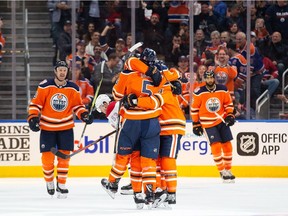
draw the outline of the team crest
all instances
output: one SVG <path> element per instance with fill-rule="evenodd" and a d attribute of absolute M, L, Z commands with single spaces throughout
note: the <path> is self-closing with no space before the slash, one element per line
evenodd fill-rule
<path fill-rule="evenodd" d="M 254 151 L 255 151 L 256 145 L 255 141 L 255 137 L 251 135 L 247 135 L 245 136 L 243 135 L 240 139 L 240 143 L 239 145 L 241 150 L 246 153 L 248 154 Z"/>
<path fill-rule="evenodd" d="M 220 102 L 218 98 L 214 97 L 213 98 L 209 98 L 206 103 L 206 109 L 210 112 L 218 112 L 220 109 Z"/>
<path fill-rule="evenodd" d="M 68 105 L 68 101 L 67 97 L 64 94 L 58 93 L 56 94 L 55 94 L 51 97 L 51 101 L 50 102 L 51 106 L 54 111 L 60 112 L 66 109 Z"/>
<path fill-rule="evenodd" d="M 215 79 L 217 84 L 226 85 L 227 81 L 228 81 L 228 77 L 227 73 L 221 71 L 215 74 Z"/>

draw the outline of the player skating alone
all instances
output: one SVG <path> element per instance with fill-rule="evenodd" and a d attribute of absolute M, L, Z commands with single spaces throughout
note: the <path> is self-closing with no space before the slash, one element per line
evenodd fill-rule
<path fill-rule="evenodd" d="M 198 136 L 205 134 L 210 144 L 211 149 L 214 161 L 220 173 L 220 175 L 224 182 L 234 182 L 235 176 L 231 173 L 232 155 L 232 146 L 231 141 L 233 138 L 230 128 L 235 122 L 235 118 L 233 114 L 233 109 L 234 109 L 232 100 L 228 90 L 224 85 L 215 84 L 215 73 L 211 70 L 204 73 L 204 77 L 206 85 L 196 89 L 193 93 L 193 101 L 191 109 L 191 117 L 193 121 L 193 133 Z"/>
<path fill-rule="evenodd" d="M 35 132 L 41 130 L 40 135 L 40 151 L 42 154 L 42 167 L 47 188 L 47 190 L 50 195 L 54 195 L 55 191 L 54 178 L 54 165 L 55 155 L 50 151 L 51 147 L 55 147 L 65 154 L 67 154 L 74 149 L 74 139 L 73 128 L 74 126 L 73 113 L 77 115 L 77 117 L 88 124 L 93 123 L 93 117 L 89 115 L 82 102 L 78 86 L 74 83 L 67 80 L 68 67 L 65 61 L 58 61 L 54 69 L 55 78 L 51 79 L 46 79 L 39 84 L 37 91 L 29 106 L 28 120 L 30 129 Z M 69 159 L 63 159 L 59 157 L 57 159 L 57 177 L 56 190 L 58 193 L 58 198 L 67 198 L 68 190 L 65 185 L 67 179 L 69 167 Z"/>

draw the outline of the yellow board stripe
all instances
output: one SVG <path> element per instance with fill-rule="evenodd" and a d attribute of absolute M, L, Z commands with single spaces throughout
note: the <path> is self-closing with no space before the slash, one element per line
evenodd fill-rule
<path fill-rule="evenodd" d="M 234 166 L 232 169 L 233 174 L 237 177 L 279 177 L 288 178 L 288 166 Z M 43 177 L 43 172 L 41 166 L 0 166 L 0 177 Z M 111 166 L 70 166 L 68 176 L 71 177 L 99 177 L 108 176 L 110 172 Z M 179 177 L 219 177 L 219 173 L 215 166 L 178 166 L 177 170 Z M 124 178 L 128 176 L 127 171 L 124 176 Z"/>

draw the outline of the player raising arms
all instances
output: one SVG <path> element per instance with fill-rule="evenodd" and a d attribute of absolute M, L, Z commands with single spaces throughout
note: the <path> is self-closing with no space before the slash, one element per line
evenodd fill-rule
<path fill-rule="evenodd" d="M 191 109 L 191 116 L 193 123 L 193 133 L 198 136 L 201 136 L 204 132 L 210 144 L 211 149 L 214 161 L 220 173 L 220 175 L 224 182 L 234 182 L 235 176 L 231 173 L 232 157 L 232 146 L 231 141 L 233 138 L 230 128 L 235 122 L 235 118 L 233 114 L 233 105 L 231 97 L 227 88 L 223 85 L 215 84 L 215 76 L 214 71 L 210 70 L 204 73 L 204 77 L 206 85 L 196 89 L 193 94 L 193 101 Z"/>
<path fill-rule="evenodd" d="M 73 113 L 75 113 L 79 119 L 88 124 L 93 123 L 93 117 L 89 115 L 82 102 L 78 86 L 74 83 L 67 80 L 68 67 L 65 61 L 58 61 L 54 69 L 55 79 L 48 79 L 41 82 L 38 87 L 36 93 L 29 106 L 28 120 L 30 129 L 35 132 L 41 130 L 40 137 L 40 151 L 42 154 L 42 167 L 47 187 L 47 190 L 50 195 L 54 195 L 55 191 L 54 180 L 54 165 L 55 155 L 50 151 L 51 147 L 55 147 L 65 154 L 69 154 L 74 148 L 74 141 L 73 128 L 74 126 Z M 57 171 L 57 185 L 56 190 L 58 193 L 58 198 L 67 198 L 68 190 L 65 185 L 68 174 L 69 166 L 69 159 L 63 159 L 58 156 Z"/>

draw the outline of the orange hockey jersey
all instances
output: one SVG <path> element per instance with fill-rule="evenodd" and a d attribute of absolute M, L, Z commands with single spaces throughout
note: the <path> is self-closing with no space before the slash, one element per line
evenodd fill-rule
<path fill-rule="evenodd" d="M 228 90 L 227 90 L 226 86 L 216 84 L 216 88 L 212 91 L 210 91 L 204 86 L 197 89 L 193 92 L 193 102 L 191 108 L 191 119 L 195 122 L 200 122 L 203 128 L 209 128 L 219 124 L 223 120 L 214 113 L 219 114 L 222 118 L 226 117 L 228 113 L 233 113 L 233 109 L 234 109 L 231 97 Z"/>
<path fill-rule="evenodd" d="M 84 105 L 89 105 L 89 104 L 92 100 L 94 96 L 94 89 L 92 85 L 91 85 L 89 80 L 85 78 L 83 78 L 79 80 L 76 80 L 76 83 L 79 87 L 79 89 L 82 101 Z"/>
<path fill-rule="evenodd" d="M 44 130 L 51 131 L 55 131 L 66 130 L 70 129 L 74 127 L 73 112 L 80 118 L 82 113 L 86 110 L 82 102 L 79 91 L 79 87 L 75 83 L 68 81 L 66 85 L 61 88 L 58 87 L 53 79 L 51 79 L 42 81 L 39 85 L 36 93 L 29 106 L 29 111 L 28 120 L 33 117 L 39 116 L 41 113 L 40 122 L 40 128 Z"/>
<path fill-rule="evenodd" d="M 138 98 L 138 106 L 143 108 L 150 109 L 156 106 L 156 102 L 158 101 L 154 98 L 157 94 L 157 96 L 161 95 L 164 101 L 162 107 L 162 111 L 160 116 L 159 117 L 159 122 L 161 127 L 161 131 L 160 135 L 164 135 L 179 134 L 184 135 L 185 133 L 186 120 L 181 109 L 180 108 L 178 100 L 176 96 L 172 94 L 170 84 L 166 84 L 161 88 L 160 93 L 158 93 L 150 97 L 142 97 Z"/>
<path fill-rule="evenodd" d="M 231 95 L 234 95 L 234 80 L 237 76 L 237 68 L 234 66 L 226 65 L 228 66 L 220 67 L 222 66 L 218 66 L 214 69 L 215 77 L 215 81 L 217 84 L 221 84 L 226 86 L 229 91 Z"/>

